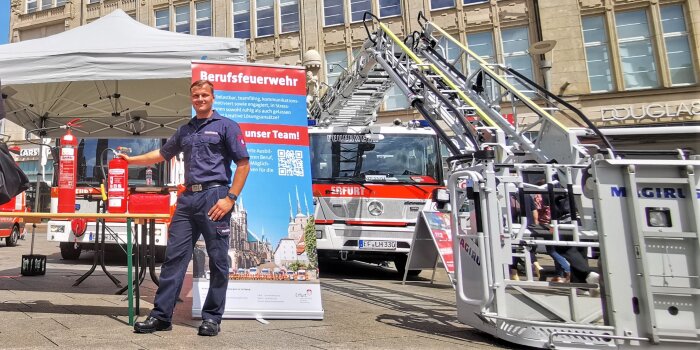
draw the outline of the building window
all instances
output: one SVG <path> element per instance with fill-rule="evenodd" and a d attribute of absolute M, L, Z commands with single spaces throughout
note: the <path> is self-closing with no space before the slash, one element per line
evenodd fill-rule
<path fill-rule="evenodd" d="M 633 11 L 616 13 L 615 17 L 619 51 L 620 51 L 621 63 L 624 85 L 626 89 L 636 89 L 653 88 L 658 86 L 657 72 L 655 63 L 646 12 L 645 10 L 637 10 Z"/>
<path fill-rule="evenodd" d="M 39 160 L 29 160 L 27 161 L 23 161 L 17 162 L 18 165 L 27 176 L 32 184 L 32 186 L 36 186 L 37 176 L 41 175 L 41 169 Z M 45 178 L 50 181 L 53 175 L 53 167 L 49 165 L 46 165 L 43 170 Z M 32 201 L 31 206 L 35 205 Z"/>
<path fill-rule="evenodd" d="M 347 54 L 345 50 L 339 51 L 330 51 L 325 53 L 326 69 L 326 80 L 328 85 L 333 86 L 338 78 L 344 71 L 344 69 L 347 69 L 348 63 L 348 59 Z"/>
<path fill-rule="evenodd" d="M 379 0 L 379 18 L 383 18 L 395 16 L 401 16 L 401 11 L 400 0 Z"/>
<path fill-rule="evenodd" d="M 249 39 L 251 35 L 250 32 L 250 0 L 233 0 L 233 38 Z"/>
<path fill-rule="evenodd" d="M 195 3 L 196 15 L 196 32 L 198 36 L 212 36 L 211 9 L 211 5 L 210 1 L 203 1 Z"/>
<path fill-rule="evenodd" d="M 274 34 L 274 17 L 273 0 L 258 0 L 256 13 L 257 19 L 257 31 L 256 36 L 259 37 L 269 36 Z"/>
<path fill-rule="evenodd" d="M 26 8 L 27 8 L 26 12 L 28 13 L 32 13 L 37 11 L 37 0 L 26 0 Z"/>
<path fill-rule="evenodd" d="M 526 77 L 533 80 L 532 61 L 527 51 L 529 46 L 528 27 L 517 27 L 502 30 L 502 39 L 504 63 L 508 67 L 512 68 Z M 509 78 L 510 82 L 519 90 L 525 90 L 523 85 L 511 78 Z M 527 94 L 525 95 L 532 96 L 531 94 Z"/>
<path fill-rule="evenodd" d="M 387 92 L 385 99 L 385 110 L 389 111 L 394 110 L 398 110 L 405 109 L 409 108 L 409 104 L 408 100 L 401 90 L 394 84 Z"/>
<path fill-rule="evenodd" d="M 327 26 L 339 25 L 344 23 L 344 0 L 324 0 L 324 25 Z"/>
<path fill-rule="evenodd" d="M 190 33 L 190 8 L 188 3 L 187 5 L 175 7 L 176 20 L 175 25 L 175 31 L 179 33 L 183 33 L 188 34 Z"/>
<path fill-rule="evenodd" d="M 493 41 L 493 35 L 491 31 L 487 32 L 480 32 L 467 34 L 467 46 L 473 53 L 477 55 L 485 61 L 489 63 L 496 63 L 495 54 L 495 49 Z M 468 70 L 467 75 L 469 76 L 481 68 L 478 61 L 472 57 L 468 57 Z M 485 87 L 486 91 L 492 91 L 493 81 L 487 78 Z"/>
<path fill-rule="evenodd" d="M 280 0 L 280 14 L 281 28 L 280 33 L 284 33 L 295 32 L 299 31 L 299 9 L 298 0 Z"/>
<path fill-rule="evenodd" d="M 67 0 L 26 0 L 26 13 L 32 13 L 41 10 L 46 10 L 54 7 L 63 6 Z"/>
<path fill-rule="evenodd" d="M 170 29 L 170 13 L 169 8 L 165 8 L 167 9 L 163 9 L 157 10 L 155 12 L 155 26 L 157 29 L 166 30 L 166 31 Z"/>
<path fill-rule="evenodd" d="M 582 24 L 584 43 L 590 88 L 591 92 L 601 92 L 612 91 L 614 88 L 611 70 L 608 46 L 607 33 L 604 22 L 604 17 L 602 16 L 583 17 Z"/>
<path fill-rule="evenodd" d="M 495 63 L 495 56 L 492 32 L 488 32 L 483 32 L 467 34 L 467 45 L 470 50 L 484 60 L 490 63 Z M 470 74 L 479 69 L 479 62 L 470 56 L 468 59 L 469 74 Z"/>
<path fill-rule="evenodd" d="M 455 7 L 455 0 L 431 0 L 430 2 L 431 10 L 435 10 L 442 9 L 451 8 Z"/>
<path fill-rule="evenodd" d="M 353 22 L 358 22 L 363 20 L 364 12 L 372 12 L 371 5 L 371 0 L 350 0 L 351 20 Z"/>
<path fill-rule="evenodd" d="M 678 4 L 661 6 L 661 20 L 664 40 L 671 81 L 671 85 L 685 85 L 695 83 L 695 78 L 688 38 L 688 34 L 682 6 Z"/>
<path fill-rule="evenodd" d="M 457 44 L 452 41 L 444 37 L 439 39 L 437 44 L 436 51 L 440 53 L 449 63 L 455 66 L 459 71 L 463 71 L 463 65 L 461 59 L 461 50 Z"/>
<path fill-rule="evenodd" d="M 463 4 L 466 5 L 482 3 L 488 2 L 488 0 L 463 0 Z"/>

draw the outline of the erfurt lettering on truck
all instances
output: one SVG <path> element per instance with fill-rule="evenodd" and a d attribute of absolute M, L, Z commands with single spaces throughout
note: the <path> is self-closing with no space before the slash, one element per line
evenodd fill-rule
<path fill-rule="evenodd" d="M 364 196 L 365 192 L 364 188 L 360 187 L 346 186 L 332 186 L 330 191 L 332 192 L 330 194 L 336 195 L 347 196 Z"/>
<path fill-rule="evenodd" d="M 654 187 L 643 187 L 638 190 L 638 196 L 642 198 L 672 199 L 678 198 L 682 199 L 686 198 L 686 191 L 682 188 Z M 622 186 L 611 186 L 611 197 L 627 197 L 627 189 Z M 700 190 L 696 190 L 696 198 L 700 200 Z"/>
<path fill-rule="evenodd" d="M 478 252 L 475 247 L 472 247 L 472 245 L 476 245 L 472 240 L 472 244 L 463 238 L 461 239 L 460 240 L 460 246 L 465 252 L 476 264 L 480 266 L 480 257 Z"/>

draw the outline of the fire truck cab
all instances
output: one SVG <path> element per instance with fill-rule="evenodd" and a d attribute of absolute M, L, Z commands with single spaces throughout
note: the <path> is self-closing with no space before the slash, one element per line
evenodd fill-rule
<path fill-rule="evenodd" d="M 438 139 L 432 129 L 417 121 L 402 123 L 398 121 L 391 125 L 346 126 L 318 125 L 309 128 L 317 246 L 319 256 L 376 263 L 393 261 L 398 271 L 403 274 L 419 211 L 431 208 L 433 204 L 431 200 L 434 190 L 444 185 Z"/>
<path fill-rule="evenodd" d="M 17 245 L 19 239 L 24 236 L 25 224 L 21 218 L 4 217 L 0 219 L 0 239 L 4 238 L 7 246 L 13 247 Z M 8 202 L 0 206 L 0 212 L 24 212 L 28 211 L 26 205 L 26 194 L 24 191 Z"/>
<path fill-rule="evenodd" d="M 124 147 L 131 149 L 131 154 L 141 154 L 160 148 L 166 140 L 158 138 L 83 138 L 78 141 L 77 164 L 76 212 L 101 212 L 102 198 L 100 186 L 107 171 L 107 164 L 114 154 L 104 150 Z M 177 183 L 178 175 L 182 170 L 178 160 L 174 159 L 168 163 L 161 163 L 150 167 L 130 165 L 128 183 L 131 194 L 129 198 L 129 213 L 155 213 L 170 214 L 175 206 L 177 191 L 168 191 L 167 186 L 173 188 Z M 94 249 L 95 238 L 99 234 L 96 222 L 88 219 L 86 230 L 82 234 L 73 232 L 70 220 L 49 220 L 47 227 L 47 240 L 59 242 L 62 259 L 70 260 L 78 259 L 82 251 Z M 108 247 L 115 247 L 126 242 L 126 222 L 122 220 L 106 221 L 105 241 Z M 155 233 L 156 260 L 164 259 L 169 221 L 160 221 L 156 222 Z M 58 202 L 58 189 L 53 186 L 51 194 L 51 212 L 57 212 Z M 146 187 L 153 190 L 147 193 L 136 193 L 132 190 Z"/>

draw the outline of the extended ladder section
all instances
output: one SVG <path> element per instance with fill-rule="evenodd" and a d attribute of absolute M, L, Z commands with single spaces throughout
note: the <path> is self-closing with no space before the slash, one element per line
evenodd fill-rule
<path fill-rule="evenodd" d="M 490 121 L 488 115 L 464 102 L 469 99 L 434 65 L 425 63 L 417 55 L 383 24 L 379 23 L 379 29 L 372 35 L 366 27 L 369 38 L 355 58 L 349 69 L 342 74 L 336 83 L 325 92 L 319 103 L 311 108 L 310 116 L 323 124 L 338 126 L 369 125 L 376 119 L 376 113 L 389 88 L 395 84 L 407 97 L 411 103 L 433 127 L 452 153 L 456 155 L 469 151 L 479 150 L 481 142 L 498 139 L 501 144 L 505 144 L 505 137 L 496 124 Z M 490 127 L 489 138 L 485 138 L 479 135 L 478 127 Z M 474 118 L 474 122 L 469 122 L 465 116 L 475 112 L 482 118 Z"/>
<path fill-rule="evenodd" d="M 318 121 L 337 126 L 364 126 L 372 124 L 376 119 L 376 113 L 386 94 L 393 84 L 387 73 L 383 70 L 381 66 L 377 66 L 368 45 L 373 43 L 368 40 L 349 68 L 342 73 L 333 86 L 329 86 L 318 103 L 311 107 L 309 117 Z"/>
<path fill-rule="evenodd" d="M 612 149 L 606 139 L 582 113 L 511 68 L 487 62 L 433 23 L 426 21 L 421 24 L 423 32 L 402 41 L 385 25 L 379 21 L 377 30 L 373 34 L 366 28 L 369 37 L 348 70 L 343 73 L 335 84 L 326 91 L 319 103 L 311 108 L 311 117 L 321 122 L 340 126 L 368 125 L 376 119 L 376 113 L 388 89 L 395 84 L 403 92 L 410 102 L 430 123 L 455 155 L 491 146 L 497 149 L 497 161 L 504 163 L 534 161 L 538 163 L 586 164 L 591 160 L 586 145 L 579 143 L 579 136 L 598 136 L 602 147 Z M 445 59 L 436 47 L 438 37 L 443 37 L 452 42 L 459 51 L 459 57 L 451 62 Z M 456 66 L 463 56 L 476 63 L 478 69 L 465 75 Z M 513 107 L 508 112 L 515 124 L 504 117 L 501 107 L 504 103 Z M 539 104 L 533 101 L 533 96 L 540 96 Z M 519 129 L 519 123 L 528 123 L 525 127 Z M 522 92 L 516 86 L 530 89 Z"/>
<path fill-rule="evenodd" d="M 488 120 L 494 123 L 507 134 L 514 153 L 518 154 L 527 153 L 530 159 L 540 163 L 583 164 L 589 161 L 589 152 L 579 141 L 579 136 L 597 136 L 605 148 L 613 149 L 611 145 L 597 129 L 580 111 L 535 83 L 514 69 L 498 64 L 493 64 L 486 61 L 434 23 L 428 21 L 422 22 L 420 14 L 419 19 L 423 31 L 413 49 L 441 71 L 468 97 L 471 104 L 489 116 Z M 450 42 L 458 53 L 451 61 L 447 60 L 437 46 L 440 37 Z M 456 64 L 465 58 L 477 68 L 465 74 L 458 68 Z M 513 123 L 504 118 L 504 114 L 511 114 Z M 501 110 L 501 106 L 510 104 L 511 108 L 506 111 Z M 520 123 L 526 123 L 526 127 L 520 128 Z M 539 104 L 533 100 L 536 96 Z"/>

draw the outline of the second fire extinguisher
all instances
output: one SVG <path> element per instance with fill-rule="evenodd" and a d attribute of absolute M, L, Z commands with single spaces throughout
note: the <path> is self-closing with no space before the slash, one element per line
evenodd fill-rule
<path fill-rule="evenodd" d="M 109 213 L 125 213 L 127 209 L 128 183 L 128 162 L 117 155 L 123 153 L 127 153 L 131 151 L 127 148 L 123 147 L 118 147 L 115 151 L 115 157 L 108 163 L 108 181 L 107 186 L 108 204 L 107 208 Z"/>

